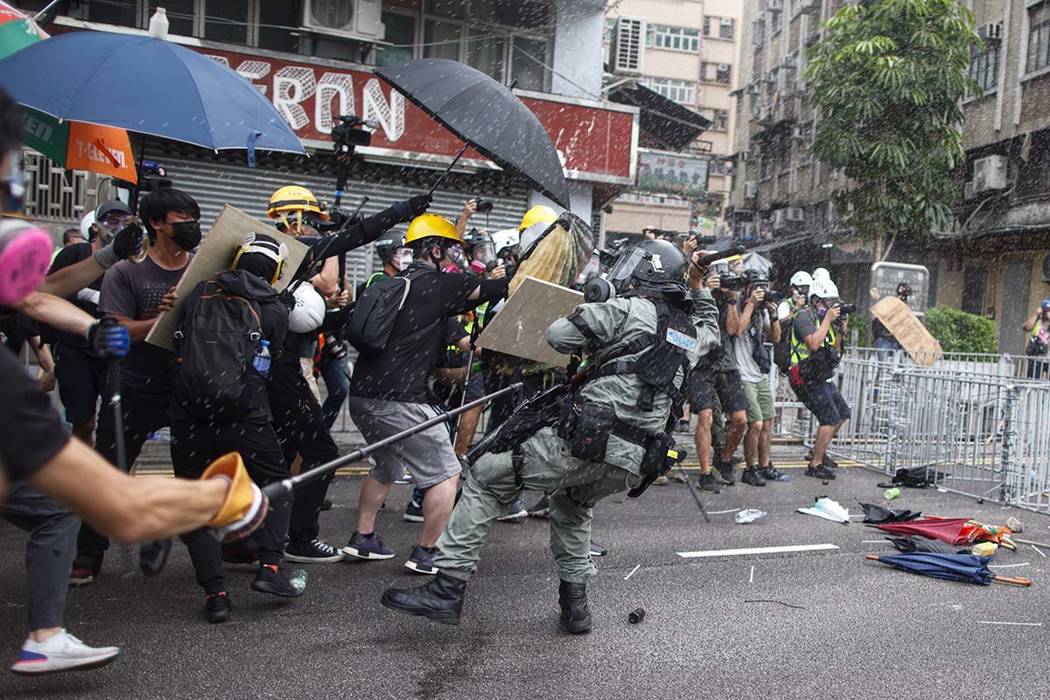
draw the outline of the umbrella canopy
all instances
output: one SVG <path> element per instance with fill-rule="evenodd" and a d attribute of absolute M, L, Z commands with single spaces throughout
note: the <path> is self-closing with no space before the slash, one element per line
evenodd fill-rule
<path fill-rule="evenodd" d="M 510 284 L 510 294 L 514 293 L 527 276 L 564 286 L 570 286 L 575 283 L 593 253 L 593 234 L 590 226 L 579 217 L 569 212 L 564 212 L 557 221 L 551 224 L 542 223 L 534 225 L 547 229 L 529 239 L 530 228 L 521 235 L 522 258 L 518 267 L 518 272 Z"/>
<path fill-rule="evenodd" d="M 899 569 L 930 577 L 984 585 L 988 585 L 995 579 L 995 575 L 987 566 L 988 558 L 974 556 L 970 554 L 909 552 L 905 553 L 882 555 L 869 555 L 868 559 L 876 559 L 881 562 Z"/>
<path fill-rule="evenodd" d="M 506 170 L 525 179 L 536 189 L 563 207 L 569 208 L 569 192 L 560 160 L 548 133 L 533 113 L 505 86 L 466 64 L 445 59 L 423 59 L 404 64 L 377 68 L 377 74 L 450 131 Z"/>
<path fill-rule="evenodd" d="M 907 522 L 885 523 L 873 525 L 879 529 L 895 535 L 917 535 L 942 541 L 950 545 L 967 545 L 970 541 L 965 533 L 965 527 L 968 521 L 964 518 L 941 519 L 937 518 L 924 518 Z"/>
<path fill-rule="evenodd" d="M 959 548 L 940 541 L 919 536 L 914 535 L 903 537 L 888 537 L 887 540 L 901 552 L 912 552 L 941 553 L 952 554 L 961 552 Z M 966 550 L 962 550 L 964 554 Z"/>
<path fill-rule="evenodd" d="M 865 514 L 863 522 L 867 524 L 874 524 L 892 522 L 898 522 L 914 520 L 922 516 L 920 512 L 905 510 L 888 509 L 878 505 L 860 502 Z"/>
<path fill-rule="evenodd" d="M 25 114 L 26 144 L 62 167 L 100 173 L 136 183 L 137 177 L 129 137 L 123 129 L 59 120 L 47 114 L 30 109 Z M 31 19 L 0 0 L 0 59 L 50 36 Z"/>
<path fill-rule="evenodd" d="M 0 84 L 17 102 L 60 119 L 120 128 L 213 149 L 255 149 L 305 153 L 301 142 L 270 102 L 244 78 L 228 68 L 186 48 L 150 37 L 89 31 L 71 32 L 28 46 L 0 62 Z"/>
<path fill-rule="evenodd" d="M 842 524 L 849 525 L 849 510 L 836 501 L 827 497 L 821 497 L 816 499 L 812 507 L 796 509 L 801 513 L 813 515 L 825 519 Z"/>

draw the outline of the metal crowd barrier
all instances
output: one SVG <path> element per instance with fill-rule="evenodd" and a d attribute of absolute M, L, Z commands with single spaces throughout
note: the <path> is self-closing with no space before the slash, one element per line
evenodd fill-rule
<path fill-rule="evenodd" d="M 902 354 L 868 349 L 848 349 L 835 379 L 853 414 L 832 444 L 831 452 L 891 475 L 901 468 L 923 468 L 934 483 L 947 490 L 1050 514 L 1050 380 L 1031 378 L 1029 358 L 948 354 L 928 367 L 918 365 Z M 794 434 L 810 440 L 817 426 L 802 420 Z"/>

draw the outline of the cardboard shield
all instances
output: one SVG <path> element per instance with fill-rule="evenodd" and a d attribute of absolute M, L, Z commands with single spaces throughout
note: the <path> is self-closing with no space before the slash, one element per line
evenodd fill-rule
<path fill-rule="evenodd" d="M 160 315 L 146 338 L 146 342 L 171 351 L 176 351 L 174 339 L 179 307 L 186 296 L 201 282 L 212 279 L 219 273 L 230 268 L 235 253 L 248 233 L 264 233 L 288 245 L 288 259 L 284 261 L 280 278 L 273 286 L 278 291 L 283 291 L 290 283 L 295 272 L 307 254 L 308 248 L 293 237 L 276 231 L 272 224 L 261 222 L 227 203 L 186 269 L 176 288 L 177 299 L 173 309 Z"/>
<path fill-rule="evenodd" d="M 930 367 L 942 358 L 942 349 L 939 342 L 934 338 L 906 304 L 896 297 L 886 297 L 874 304 L 871 308 L 873 314 L 892 334 L 917 365 Z"/>
<path fill-rule="evenodd" d="M 522 233 L 521 247 L 524 259 L 519 264 L 518 271 L 510 284 L 510 294 L 514 295 L 527 277 L 549 282 L 564 287 L 574 284 L 593 254 L 593 234 L 589 225 L 576 215 L 565 212 L 533 241 L 527 241 L 531 228 Z"/>
<path fill-rule="evenodd" d="M 491 321 L 485 326 L 476 343 L 477 347 L 561 368 L 567 365 L 568 356 L 558 353 L 547 343 L 546 332 L 551 323 L 570 314 L 583 300 L 582 293 L 542 280 L 526 276 L 521 282 L 515 294 L 511 296 Z"/>

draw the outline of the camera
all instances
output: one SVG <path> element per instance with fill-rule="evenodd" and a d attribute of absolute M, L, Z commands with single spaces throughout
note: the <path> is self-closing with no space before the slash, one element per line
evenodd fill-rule
<path fill-rule="evenodd" d="M 842 315 L 847 315 L 851 314 L 856 313 L 857 309 L 857 304 L 838 304 L 837 307 L 839 308 Z"/>
<path fill-rule="evenodd" d="M 765 291 L 765 301 L 774 303 L 778 303 L 786 299 L 790 299 L 790 294 L 786 292 L 773 290 L 767 288 Z"/>
<path fill-rule="evenodd" d="M 492 201 L 483 199 L 480 195 L 473 198 L 476 203 L 476 212 L 480 214 L 488 214 L 493 210 L 494 206 Z"/>
<path fill-rule="evenodd" d="M 736 275 L 725 275 L 720 277 L 720 287 L 727 290 L 738 291 L 745 289 L 751 281 L 746 276 Z"/>
<path fill-rule="evenodd" d="M 338 156 L 352 156 L 357 147 L 370 145 L 372 136 L 370 132 L 361 127 L 375 128 L 375 124 L 369 121 L 364 120 L 355 115 L 339 115 L 340 123 L 333 127 L 331 134 L 333 142 L 333 148 Z"/>

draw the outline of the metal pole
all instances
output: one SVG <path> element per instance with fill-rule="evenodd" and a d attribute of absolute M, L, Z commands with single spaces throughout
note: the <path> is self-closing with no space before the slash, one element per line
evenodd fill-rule
<path fill-rule="evenodd" d="M 429 190 L 428 194 L 433 195 L 435 191 L 445 179 L 470 145 L 469 143 L 465 142 L 463 146 L 449 165 Z"/>
<path fill-rule="evenodd" d="M 267 497 L 272 500 L 286 496 L 297 486 L 321 477 L 328 473 L 368 455 L 382 448 L 411 436 L 433 426 L 449 420 L 464 412 L 502 395 L 521 388 L 524 383 L 518 382 L 498 391 L 466 404 L 456 409 L 438 415 L 418 425 L 395 434 L 301 474 L 267 485 L 263 490 Z"/>

